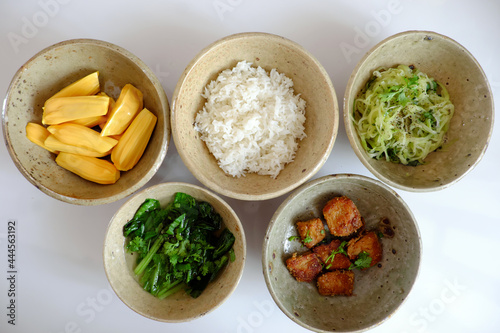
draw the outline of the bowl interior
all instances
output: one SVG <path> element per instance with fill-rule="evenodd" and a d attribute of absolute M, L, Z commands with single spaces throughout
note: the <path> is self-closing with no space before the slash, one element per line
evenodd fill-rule
<path fill-rule="evenodd" d="M 106 234 L 103 254 L 105 271 L 108 279 L 117 296 L 131 309 L 144 316 L 158 321 L 169 322 L 181 322 L 196 319 L 212 311 L 222 304 L 234 291 L 242 275 L 246 256 L 246 242 L 243 228 L 240 221 L 234 211 L 226 203 L 203 188 L 188 184 L 180 183 L 164 183 L 143 190 L 127 201 L 116 213 L 111 220 Z M 122 231 L 124 224 L 130 220 L 139 206 L 148 198 L 158 199 L 164 208 L 171 200 L 176 192 L 184 192 L 198 199 L 210 203 L 222 217 L 224 226 L 234 233 L 236 239 L 234 245 L 235 261 L 229 263 L 215 280 L 211 282 L 201 295 L 195 299 L 186 294 L 183 290 L 161 300 L 144 291 L 137 281 L 133 271 L 135 264 L 135 257 L 125 251 L 125 238 Z"/>
<path fill-rule="evenodd" d="M 43 50 L 23 65 L 15 75 L 10 85 L 4 106 L 3 117 L 4 134 L 10 154 L 17 167 L 28 180 L 44 192 L 60 200 L 72 203 L 88 205 L 112 202 L 129 195 L 147 182 L 155 173 L 165 157 L 170 137 L 169 108 L 168 101 L 161 85 L 149 68 L 139 59 L 120 47 L 105 42 L 93 40 L 69 40 L 55 45 Z M 67 85 L 95 71 L 99 71 L 101 90 L 116 99 L 122 87 L 127 83 L 131 83 L 143 92 L 145 106 L 158 117 L 157 124 L 147 148 L 138 164 L 131 171 L 123 172 L 118 182 L 112 185 L 101 185 L 87 181 L 60 167 L 54 161 L 55 155 L 32 143 L 26 138 L 25 127 L 28 122 L 35 122 L 41 124 L 42 114 L 42 107 L 46 99 Z"/>
<path fill-rule="evenodd" d="M 420 235 L 413 215 L 401 198 L 393 191 L 378 181 L 361 176 L 351 175 L 335 175 L 320 178 L 305 184 L 290 195 L 277 210 L 268 228 L 263 248 L 263 268 L 267 286 L 276 303 L 286 315 L 299 324 L 309 329 L 320 332 L 346 332 L 361 331 L 379 324 L 393 313 L 407 297 L 418 273 L 421 253 Z M 380 264 L 364 271 L 355 270 L 354 295 L 349 297 L 342 296 L 326 297 L 320 295 L 314 283 L 297 282 L 286 269 L 285 260 L 295 252 L 302 253 L 307 250 L 296 241 L 290 241 L 288 237 L 297 235 L 295 224 L 298 220 L 322 216 L 322 208 L 330 198 L 345 195 L 352 199 L 365 219 L 366 229 L 375 229 L 382 218 L 387 218 L 395 233 L 394 238 L 382 238 L 383 256 Z"/>
<path fill-rule="evenodd" d="M 344 102 L 344 122 L 349 139 L 354 150 L 362 162 L 376 177 L 397 188 L 412 191 L 426 191 L 442 189 L 458 181 L 480 161 L 487 147 L 492 131 L 494 113 L 492 94 L 486 76 L 475 58 L 462 46 L 450 38 L 433 32 L 423 31 L 409 31 L 388 38 L 373 48 L 360 62 L 354 70 L 347 85 Z M 400 64 L 413 65 L 434 79 L 446 86 L 455 109 L 445 143 L 441 149 L 428 155 L 425 164 L 415 167 L 376 160 L 368 156 L 361 145 L 359 137 L 350 119 L 355 98 L 372 74 L 374 70 L 382 66 L 393 67 Z"/>
<path fill-rule="evenodd" d="M 278 36 L 260 33 L 245 33 L 227 37 L 211 45 L 201 52 L 188 66 L 178 82 L 172 101 L 172 128 L 174 141 L 181 157 L 188 168 L 206 186 L 227 196 L 245 200 L 260 200 L 272 198 L 288 192 L 308 179 L 318 171 L 327 159 L 337 135 L 338 123 L 338 105 L 334 89 L 328 75 L 318 61 L 305 50 L 294 42 Z M 255 174 L 248 174 L 244 177 L 236 178 L 225 174 L 219 167 L 215 159 L 194 129 L 193 125 L 197 112 L 203 108 L 205 100 L 201 95 L 206 85 L 217 78 L 221 71 L 232 68 L 241 60 L 245 60 L 268 71 L 274 68 L 293 80 L 295 94 L 299 93 L 306 102 L 306 115 L 305 130 L 307 137 L 301 141 L 294 161 L 286 166 L 276 179 Z"/>

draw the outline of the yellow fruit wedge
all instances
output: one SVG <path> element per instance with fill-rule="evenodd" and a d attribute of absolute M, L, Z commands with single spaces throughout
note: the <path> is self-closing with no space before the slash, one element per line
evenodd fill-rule
<path fill-rule="evenodd" d="M 87 96 L 94 95 L 99 92 L 100 88 L 99 79 L 99 72 L 97 71 L 90 74 L 76 81 L 62 89 L 51 97 L 50 98 L 68 97 L 77 96 Z"/>
<path fill-rule="evenodd" d="M 66 152 L 85 156 L 94 157 L 102 157 L 110 154 L 110 151 L 104 153 L 100 153 L 93 150 L 88 149 L 67 144 L 60 141 L 53 135 L 51 133 L 44 142 L 44 144 L 48 149 L 61 152 Z"/>
<path fill-rule="evenodd" d="M 44 143 L 46 139 L 51 133 L 43 126 L 37 123 L 29 122 L 26 126 L 25 131 L 26 129 L 26 136 L 30 141 L 47 150 L 54 153 L 58 153 L 58 151 L 53 150 L 46 147 Z"/>
<path fill-rule="evenodd" d="M 86 127 L 91 128 L 98 125 L 103 124 L 106 122 L 107 118 L 106 116 L 93 116 L 95 117 L 82 118 L 71 121 L 70 123 L 82 125 Z"/>
<path fill-rule="evenodd" d="M 63 143 L 74 146 L 83 148 L 101 153 L 104 153 L 109 151 L 119 142 L 113 138 L 100 136 L 100 133 L 92 129 L 82 125 L 71 123 L 62 123 L 64 124 L 52 125 L 47 128 L 47 129 L 54 137 Z"/>
<path fill-rule="evenodd" d="M 135 166 L 143 154 L 153 132 L 157 119 L 155 115 L 145 108 L 135 117 L 135 118 L 125 132 L 111 152 L 111 159 L 118 170 L 123 171 L 129 170 Z"/>
<path fill-rule="evenodd" d="M 61 152 L 56 158 L 55 160 L 58 165 L 74 173 L 83 178 L 96 183 L 103 184 L 114 184 L 120 177 L 120 171 L 110 162 L 105 160 L 92 157 L 78 155 L 69 153 Z"/>
<path fill-rule="evenodd" d="M 143 108 L 143 96 L 142 92 L 130 84 L 126 84 L 121 91 L 119 96 L 114 106 L 109 113 L 108 119 L 102 129 L 101 134 L 102 136 L 119 135 L 125 131 L 135 117 Z"/>
<path fill-rule="evenodd" d="M 99 116 L 107 115 L 110 98 L 105 96 L 99 96 L 95 95 L 93 96 L 84 96 L 70 97 L 52 98 L 46 101 L 43 110 L 42 123 L 45 125 L 49 125 L 58 124 L 71 121 L 78 119 Z"/>
<path fill-rule="evenodd" d="M 109 136 L 109 137 L 114 139 L 118 141 L 120 140 L 120 138 L 124 135 L 122 134 L 120 135 L 115 135 Z"/>
<path fill-rule="evenodd" d="M 96 95 L 101 96 L 105 96 L 110 98 L 109 108 L 108 108 L 110 112 L 114 106 L 116 102 L 115 100 L 104 92 L 101 92 Z"/>

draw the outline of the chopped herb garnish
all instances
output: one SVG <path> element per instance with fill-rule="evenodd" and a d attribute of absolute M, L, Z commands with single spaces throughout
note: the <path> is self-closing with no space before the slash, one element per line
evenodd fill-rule
<path fill-rule="evenodd" d="M 358 256 L 354 263 L 349 267 L 349 270 L 356 269 L 362 269 L 370 267 L 371 261 L 372 263 L 372 259 L 367 251 L 362 251 Z"/>
<path fill-rule="evenodd" d="M 309 229 L 306 234 L 306 236 L 303 241 L 305 243 L 309 243 L 313 241 L 313 240 L 309 235 Z"/>
<path fill-rule="evenodd" d="M 339 247 L 331 252 L 330 256 L 326 259 L 325 263 L 330 262 L 328 261 L 333 262 L 335 255 L 340 253 L 341 254 L 347 255 L 347 253 L 345 249 L 345 247 L 348 243 L 345 241 L 343 241 L 339 246 Z M 331 263 L 325 267 L 328 269 L 331 267 L 332 263 Z"/>

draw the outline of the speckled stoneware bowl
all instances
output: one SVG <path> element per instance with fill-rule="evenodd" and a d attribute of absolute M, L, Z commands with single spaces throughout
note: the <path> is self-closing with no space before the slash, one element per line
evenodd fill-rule
<path fill-rule="evenodd" d="M 409 191 L 420 192 L 440 190 L 448 187 L 460 180 L 479 163 L 487 148 L 493 129 L 494 112 L 493 97 L 488 80 L 480 65 L 467 49 L 455 41 L 438 33 L 427 31 L 407 31 L 387 38 L 375 46 L 362 58 L 353 71 L 346 88 L 344 100 L 344 122 L 351 145 L 360 160 L 377 178 L 394 187 Z M 413 65 L 446 86 L 455 110 L 443 149 L 429 154 L 425 160 L 425 164 L 415 167 L 376 160 L 368 156 L 361 145 L 359 137 L 350 118 L 355 98 L 372 74 L 374 70 L 382 66 L 393 67 L 400 64 Z"/>
<path fill-rule="evenodd" d="M 110 221 L 105 238 L 103 254 L 106 275 L 113 289 L 117 295 L 129 308 L 146 317 L 155 320 L 165 322 L 181 322 L 190 321 L 201 317 L 214 310 L 227 300 L 236 288 L 242 275 L 246 258 L 246 242 L 243 227 L 238 217 L 231 207 L 222 199 L 208 190 L 195 185 L 184 183 L 163 183 L 148 188 L 136 194 L 125 203 L 115 214 Z M 210 203 L 223 219 L 223 226 L 227 227 L 235 236 L 234 250 L 235 254 L 235 261 L 230 263 L 222 270 L 217 278 L 211 282 L 199 297 L 195 299 L 188 295 L 182 290 L 162 300 L 158 299 L 142 289 L 133 272 L 136 262 L 135 257 L 125 251 L 125 238 L 123 234 L 123 227 L 133 216 L 140 205 L 148 198 L 153 198 L 159 200 L 163 208 L 173 199 L 173 195 L 178 192 L 186 193 L 197 199 Z"/>
<path fill-rule="evenodd" d="M 421 239 L 415 219 L 409 208 L 397 193 L 379 181 L 363 176 L 347 174 L 339 174 L 322 177 L 304 184 L 293 192 L 279 207 L 272 218 L 265 236 L 262 258 L 263 272 L 269 291 L 277 305 L 290 319 L 308 329 L 319 332 L 361 332 L 374 327 L 390 317 L 407 298 L 418 274 L 421 256 Z M 287 269 L 285 262 L 294 252 L 301 253 L 306 252 L 306 248 L 297 241 L 288 239 L 297 234 L 295 222 L 316 217 L 323 218 L 322 209 L 329 199 L 342 195 L 349 197 L 356 205 L 365 221 L 367 230 L 376 229 L 382 219 L 386 218 L 394 234 L 393 238 L 381 237 L 383 252 L 381 263 L 364 271 L 354 270 L 355 278 L 353 296 L 320 296 L 315 283 L 297 282 Z"/>
<path fill-rule="evenodd" d="M 294 42 L 279 36 L 265 33 L 241 33 L 218 40 L 201 51 L 189 64 L 181 76 L 172 97 L 171 117 L 173 138 L 179 154 L 187 167 L 200 182 L 213 190 L 226 196 L 243 200 L 263 200 L 273 198 L 288 192 L 306 181 L 316 173 L 326 161 L 333 147 L 339 124 L 338 104 L 334 88 L 328 75 L 317 59 L 301 46 Z M 293 80 L 294 93 L 299 94 L 306 102 L 306 113 L 305 132 L 307 137 L 301 141 L 294 162 L 287 164 L 275 180 L 268 176 L 248 174 L 244 177 L 236 178 L 225 174 L 196 131 L 193 126 L 197 112 L 202 109 L 206 101 L 201 95 L 206 85 L 216 78 L 224 70 L 233 68 L 241 60 L 252 62 L 254 67 L 259 66 L 269 72 L 273 68 Z"/>
<path fill-rule="evenodd" d="M 85 205 L 96 205 L 110 203 L 125 197 L 142 187 L 157 171 L 164 159 L 170 140 L 170 113 L 168 101 L 161 84 L 152 71 L 138 58 L 123 48 L 103 41 L 87 39 L 76 39 L 62 42 L 51 46 L 41 51 L 29 60 L 17 71 L 8 89 L 2 116 L 3 132 L 10 155 L 16 166 L 29 182 L 48 195 L 57 199 L 74 204 Z M 46 99 L 67 85 L 95 71 L 99 71 L 101 89 L 116 99 L 122 87 L 127 83 L 131 83 L 143 92 L 144 98 L 144 105 L 158 117 L 157 124 L 147 148 L 138 164 L 131 171 L 123 172 L 118 182 L 112 185 L 100 185 L 83 179 L 57 165 L 54 160 L 55 155 L 34 144 L 26 138 L 25 126 L 29 121 L 41 124 L 42 114 L 42 107 Z"/>

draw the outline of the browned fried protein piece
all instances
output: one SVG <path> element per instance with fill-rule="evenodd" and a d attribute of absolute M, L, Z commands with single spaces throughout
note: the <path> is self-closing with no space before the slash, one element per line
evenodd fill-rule
<path fill-rule="evenodd" d="M 317 284 L 318 290 L 321 295 L 328 296 L 335 296 L 339 295 L 350 296 L 353 294 L 354 284 L 354 273 L 351 271 L 347 271 L 335 270 L 337 271 L 328 272 L 323 274 L 319 276 L 317 280 Z"/>
<path fill-rule="evenodd" d="M 367 252 L 372 259 L 369 267 L 376 265 L 381 260 L 382 256 L 382 246 L 380 241 L 376 233 L 372 231 L 370 231 L 355 238 L 349 241 L 347 248 L 347 254 L 351 260 L 355 260 L 358 255 L 362 252 Z"/>
<path fill-rule="evenodd" d="M 307 221 L 300 221 L 296 223 L 297 230 L 299 234 L 303 244 L 308 248 L 312 248 L 313 247 L 324 239 L 326 234 L 322 220 L 319 218 L 315 218 Z"/>
<path fill-rule="evenodd" d="M 331 234 L 338 237 L 346 237 L 358 231 L 363 225 L 363 221 L 360 213 L 352 200 L 345 196 L 340 196 L 334 198 L 327 202 L 323 209 L 323 214 Z"/>
<path fill-rule="evenodd" d="M 317 257 L 313 252 L 308 252 L 298 256 L 296 252 L 291 257 L 286 260 L 286 265 L 292 276 L 296 278 L 297 281 L 302 282 L 312 282 L 322 270 L 322 266 L 320 261 Z"/>
<path fill-rule="evenodd" d="M 351 262 L 347 256 L 341 253 L 336 253 L 333 257 L 333 261 L 330 257 L 333 251 L 337 250 L 341 244 L 341 241 L 335 239 L 330 242 L 331 243 L 319 245 L 313 248 L 313 251 L 322 262 L 326 270 L 332 271 L 339 269 L 347 269 L 351 266 Z"/>

